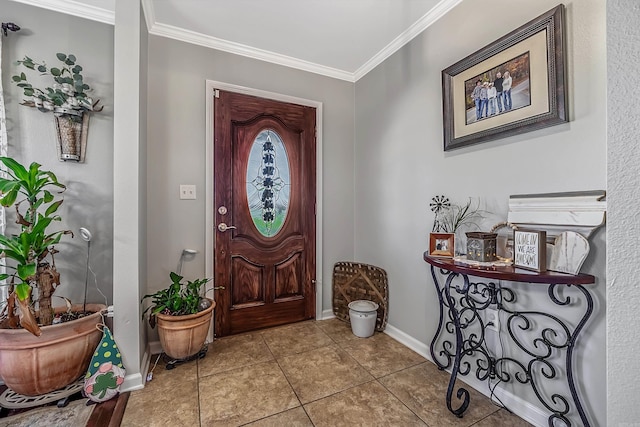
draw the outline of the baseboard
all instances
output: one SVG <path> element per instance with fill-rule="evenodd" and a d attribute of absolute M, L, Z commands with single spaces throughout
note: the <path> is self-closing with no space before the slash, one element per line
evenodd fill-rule
<path fill-rule="evenodd" d="M 321 314 L 321 318 L 317 320 L 326 320 L 330 319 L 335 318 L 335 316 L 332 309 L 325 309 L 327 310 L 323 310 Z"/>
<path fill-rule="evenodd" d="M 148 343 L 148 351 L 150 356 L 152 355 L 159 354 L 163 352 L 162 347 L 160 341 L 153 341 Z"/>
<path fill-rule="evenodd" d="M 548 426 L 548 414 L 538 407 L 514 394 L 499 387 L 494 390 L 494 395 L 498 397 L 508 409 L 521 418 L 535 426 L 543 427 Z M 384 332 L 392 338 L 424 357 L 432 362 L 434 362 L 431 356 L 428 345 L 418 340 L 390 324 L 387 324 Z M 458 376 L 458 379 L 486 396 L 490 398 L 491 393 L 486 382 L 482 382 L 478 380 L 472 375 L 466 376 Z"/>
<path fill-rule="evenodd" d="M 125 392 L 137 390 L 144 388 L 144 385 L 141 372 L 136 374 L 126 375 L 121 387 L 121 392 Z"/>

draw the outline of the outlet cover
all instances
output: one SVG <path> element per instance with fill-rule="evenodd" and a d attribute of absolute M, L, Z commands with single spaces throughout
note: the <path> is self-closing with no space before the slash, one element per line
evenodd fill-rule
<path fill-rule="evenodd" d="M 180 199 L 196 199 L 196 185 L 180 185 Z"/>
<path fill-rule="evenodd" d="M 498 332 L 500 328 L 500 324 L 499 311 L 493 308 L 486 308 L 484 311 L 486 328 L 493 331 Z"/>

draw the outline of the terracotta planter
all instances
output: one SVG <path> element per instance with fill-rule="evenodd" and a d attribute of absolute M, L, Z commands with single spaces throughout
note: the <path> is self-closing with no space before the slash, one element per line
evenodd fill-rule
<path fill-rule="evenodd" d="M 92 315 L 73 321 L 42 327 L 42 334 L 39 338 L 22 329 L 0 329 L 0 375 L 7 386 L 17 393 L 29 396 L 36 396 L 60 389 L 73 382 L 86 373 L 91 358 L 102 336 L 102 332 L 95 327 L 103 321 L 99 312 L 106 307 L 101 304 L 87 304 L 87 311 L 96 311 Z M 83 305 L 76 305 L 71 309 L 81 311 Z M 57 312 L 66 311 L 66 307 L 60 307 Z"/>
<path fill-rule="evenodd" d="M 215 302 L 211 300 L 211 306 L 205 310 L 191 315 L 174 316 L 161 314 L 157 314 L 157 324 L 160 341 L 164 352 L 169 356 L 175 359 L 182 359 L 192 356 L 200 351 L 204 344 L 211 323 L 213 311 L 215 307 Z"/>

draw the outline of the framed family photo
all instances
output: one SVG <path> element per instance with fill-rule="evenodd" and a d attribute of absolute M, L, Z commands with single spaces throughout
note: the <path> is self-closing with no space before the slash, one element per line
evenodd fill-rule
<path fill-rule="evenodd" d="M 564 39 L 564 5 L 561 4 L 496 41 L 442 71 L 443 89 L 444 151 L 446 151 L 568 122 L 567 94 Z"/>
<path fill-rule="evenodd" d="M 429 252 L 429 256 L 442 257 L 454 257 L 454 233 L 430 233 Z"/>

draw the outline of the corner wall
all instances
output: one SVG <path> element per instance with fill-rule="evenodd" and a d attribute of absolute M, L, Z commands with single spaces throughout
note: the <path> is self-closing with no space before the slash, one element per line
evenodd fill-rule
<path fill-rule="evenodd" d="M 199 251 L 194 260 L 184 264 L 183 273 L 187 278 L 205 277 L 205 149 L 206 145 L 205 86 L 207 79 L 302 98 L 323 103 L 323 236 L 323 308 L 331 308 L 331 276 L 333 265 L 336 261 L 353 259 L 354 231 L 353 199 L 354 195 L 353 176 L 354 104 L 352 83 L 347 82 L 152 35 L 149 37 L 148 112 L 148 212 L 147 217 L 148 243 L 148 294 L 167 286 L 169 272 L 175 270 L 183 247 Z M 197 200 L 179 200 L 179 184 L 195 184 Z"/>
<path fill-rule="evenodd" d="M 65 236 L 56 247 L 60 252 L 55 258 L 62 282 L 55 295 L 67 297 L 76 304 L 83 302 L 86 270 L 87 244 L 78 235 L 78 228 L 86 226 L 92 233 L 90 265 L 96 277 L 95 283 L 90 271 L 88 278 L 88 302 L 102 303 L 106 301 L 96 288 L 96 283 L 111 305 L 113 290 L 113 176 L 114 172 L 113 153 L 113 124 L 114 104 L 113 81 L 113 27 L 108 25 L 6 0 L 0 0 L 1 18 L 3 22 L 13 22 L 19 25 L 22 29 L 3 38 L 3 83 L 6 107 L 9 146 L 8 155 L 27 165 L 34 161 L 43 165 L 43 169 L 53 171 L 68 188 L 62 195 L 64 201 L 59 211 L 63 221 L 53 225 L 54 229 L 72 229 L 76 238 Z M 38 73 L 15 64 L 26 55 L 37 61 L 44 61 L 50 66 L 56 66 L 58 52 L 75 54 L 78 62 L 82 67 L 85 80 L 93 89 L 92 96 L 100 100 L 105 110 L 91 114 L 85 163 L 61 162 L 57 159 L 56 145 L 57 139 L 52 113 L 45 113 L 20 105 L 24 97 L 22 90 L 11 81 L 11 76 L 23 71 L 34 86 L 43 87 L 53 83 L 50 77 L 40 77 Z M 8 233 L 15 229 L 15 210 L 7 209 Z M 54 305 L 64 305 L 63 300 L 54 298 Z"/>
<path fill-rule="evenodd" d="M 607 299 L 609 315 L 607 321 L 607 426 L 637 426 L 640 419 L 640 407 L 637 400 L 638 387 L 637 374 L 640 370 L 640 331 L 637 308 L 640 304 L 637 281 L 637 267 L 640 263 L 640 253 L 635 249 L 640 235 L 640 222 L 638 216 L 638 206 L 640 198 L 640 146 L 638 142 L 640 135 L 640 103 L 639 98 L 640 76 L 637 71 L 640 67 L 640 4 L 635 0 L 607 1 L 607 61 L 610 91 L 607 104 L 608 146 L 607 170 L 608 176 L 608 220 L 610 224 L 607 239 Z"/>
<path fill-rule="evenodd" d="M 389 324 L 427 346 L 437 327 L 438 302 L 427 264 L 422 260 L 434 217 L 429 206 L 432 197 L 443 194 L 458 203 L 465 203 L 469 197 L 479 198 L 490 215 L 482 225 L 485 230 L 506 218 L 509 194 L 519 194 L 606 189 L 606 72 L 605 3 L 597 0 L 567 1 L 567 47 L 570 123 L 449 152 L 443 152 L 441 70 L 483 47 L 557 5 L 557 1 L 545 0 L 514 4 L 496 0 L 482 2 L 463 2 L 355 84 L 356 117 L 355 168 L 356 259 L 384 267 L 389 275 L 390 299 Z M 606 425 L 605 365 L 605 232 L 602 228 L 591 239 L 591 252 L 582 271 L 597 276 L 596 284 L 590 287 L 596 301 L 595 313 L 584 330 L 576 348 L 578 386 L 593 425 Z M 544 289 L 530 287 L 524 290 L 531 301 L 547 298 Z M 540 405 L 525 387 L 513 387 L 511 391 L 527 401 Z M 523 159 L 537 167 L 524 173 L 521 164 Z"/>

